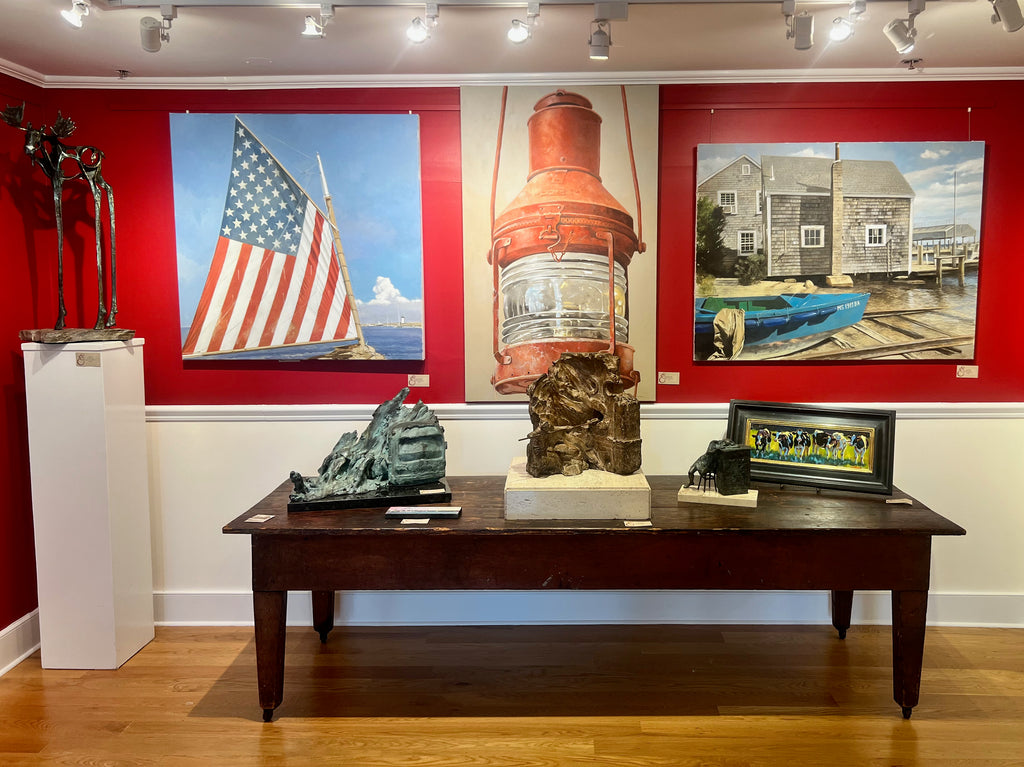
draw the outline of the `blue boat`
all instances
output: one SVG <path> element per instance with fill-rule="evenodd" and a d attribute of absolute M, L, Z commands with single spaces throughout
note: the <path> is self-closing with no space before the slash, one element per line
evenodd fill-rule
<path fill-rule="evenodd" d="M 744 311 L 745 336 L 744 347 L 738 359 L 764 359 L 778 357 L 796 352 L 819 343 L 835 333 L 861 320 L 871 294 L 866 293 L 812 294 L 786 294 L 766 296 L 697 297 L 695 309 L 695 358 L 707 359 L 713 350 L 713 322 L 716 314 L 723 309 L 740 309 Z"/>

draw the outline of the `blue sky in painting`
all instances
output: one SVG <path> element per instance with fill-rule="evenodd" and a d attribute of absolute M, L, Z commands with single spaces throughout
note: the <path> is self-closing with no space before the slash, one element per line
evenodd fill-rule
<path fill-rule="evenodd" d="M 971 225 L 980 234 L 984 160 L 984 142 L 903 142 L 881 143 L 840 143 L 840 156 L 844 159 L 891 160 L 902 173 L 916 193 L 913 208 L 913 226 L 918 227 L 952 223 L 955 215 L 956 223 Z M 699 183 L 743 154 L 760 163 L 761 154 L 834 158 L 835 143 L 738 144 L 703 144 L 698 146 L 697 161 L 697 179 Z"/>
<path fill-rule="evenodd" d="M 405 114 L 237 115 L 326 213 L 316 156 L 320 152 L 346 259 L 363 323 L 396 321 L 402 315 L 408 321 L 422 321 L 422 242 L 418 116 Z M 228 188 L 235 114 L 174 114 L 170 115 L 181 325 L 191 324 L 214 252 Z"/>

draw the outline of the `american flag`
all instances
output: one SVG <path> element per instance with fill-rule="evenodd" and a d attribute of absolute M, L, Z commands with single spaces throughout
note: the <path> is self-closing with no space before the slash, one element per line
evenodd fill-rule
<path fill-rule="evenodd" d="M 183 357 L 299 344 L 354 340 L 357 336 L 330 225 L 313 201 L 247 127 L 236 116 L 231 173 L 221 226 L 210 270 L 196 313 L 183 347 Z"/>

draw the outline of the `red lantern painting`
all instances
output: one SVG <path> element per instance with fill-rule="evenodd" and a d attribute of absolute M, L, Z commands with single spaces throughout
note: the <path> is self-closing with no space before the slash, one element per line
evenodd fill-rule
<path fill-rule="evenodd" d="M 621 124 L 617 137 L 622 141 L 612 152 L 626 181 L 614 195 L 602 180 L 602 133 L 607 123 L 588 96 L 568 89 L 551 89 L 532 101 L 528 118 L 515 124 L 506 109 L 508 89 L 501 91 L 489 205 L 490 239 L 486 262 L 489 273 L 490 385 L 497 396 L 521 394 L 564 352 L 610 352 L 619 357 L 622 378 L 638 384 L 645 379 L 636 361 L 636 315 L 650 315 L 653 336 L 654 292 L 640 304 L 633 299 L 632 261 L 647 259 L 637 167 L 633 160 L 630 106 L 625 89 L 603 87 L 590 90 L 618 91 L 621 97 L 614 116 Z M 522 122 L 526 122 L 526 167 L 519 177 L 520 188 L 497 213 L 498 177 L 515 175 L 503 165 L 504 150 L 516 131 L 522 136 Z M 480 290 L 470 297 L 467 284 L 467 345 L 472 324 L 477 331 L 481 315 L 471 320 L 471 305 L 480 305 Z M 474 367 L 476 379 L 472 385 L 467 371 L 467 399 L 474 399 L 473 385 L 479 390 L 481 371 Z M 646 135 L 643 144 L 645 153 L 652 140 Z M 472 253 L 467 243 L 467 272 Z M 653 366 L 653 342 L 647 363 Z M 604 105 L 615 104 L 605 97 Z M 630 311 L 631 304 L 642 311 Z"/>

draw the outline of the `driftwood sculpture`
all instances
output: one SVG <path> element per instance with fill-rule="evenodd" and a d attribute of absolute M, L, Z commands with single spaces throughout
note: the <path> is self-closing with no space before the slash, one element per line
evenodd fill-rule
<path fill-rule="evenodd" d="M 58 284 L 58 314 L 55 330 L 64 330 L 66 313 L 63 288 L 63 264 L 64 236 L 62 214 L 62 198 L 64 183 L 82 180 L 88 184 L 93 198 L 94 212 L 98 286 L 98 312 L 94 329 L 114 328 L 117 309 L 116 269 L 116 246 L 113 191 L 102 175 L 103 152 L 92 146 L 73 146 L 62 143 L 76 130 L 75 122 L 59 114 L 51 129 L 44 125 L 34 129 L 31 123 L 23 127 L 24 104 L 15 107 L 8 106 L 0 115 L 4 122 L 25 132 L 25 152 L 50 180 L 52 188 L 57 232 Z M 106 277 L 103 258 L 101 208 L 103 194 L 107 200 L 110 240 L 110 305 L 108 311 L 105 300 Z"/>
<path fill-rule="evenodd" d="M 564 353 L 549 367 L 548 371 L 529 386 L 529 410 L 533 429 L 528 436 L 527 471 L 531 476 L 542 477 L 557 474 L 576 476 L 588 469 L 597 469 L 623 475 L 633 474 L 641 465 L 639 402 L 623 391 L 634 383 L 620 378 L 618 357 L 605 352 Z"/>

